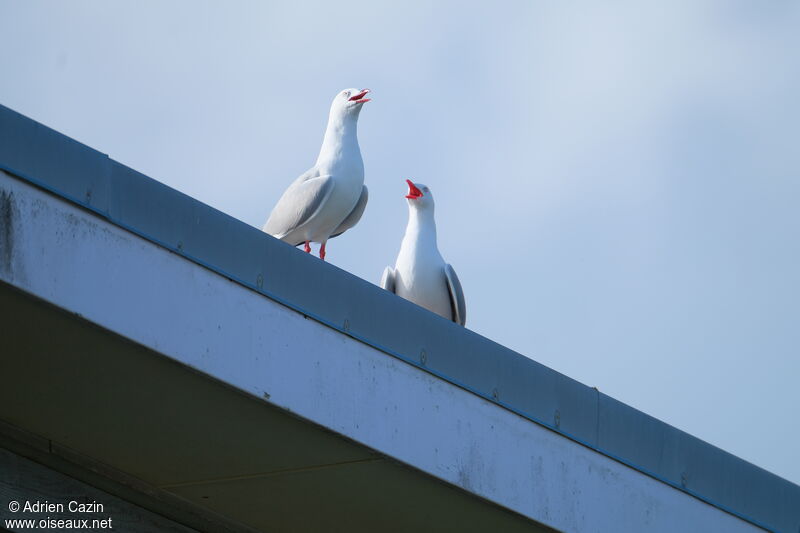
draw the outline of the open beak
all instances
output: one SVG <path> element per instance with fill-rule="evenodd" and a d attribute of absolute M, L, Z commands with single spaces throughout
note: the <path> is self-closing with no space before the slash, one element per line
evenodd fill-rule
<path fill-rule="evenodd" d="M 422 197 L 423 193 L 416 187 L 412 181 L 407 179 L 406 181 L 409 187 L 409 191 L 405 198 L 410 199 L 417 199 Z"/>
<path fill-rule="evenodd" d="M 366 98 L 364 98 L 365 95 L 371 91 L 368 89 L 363 89 L 360 93 L 355 95 L 350 98 L 349 97 L 349 101 L 353 101 L 357 103 L 364 103 L 370 101 L 370 99 Z"/>

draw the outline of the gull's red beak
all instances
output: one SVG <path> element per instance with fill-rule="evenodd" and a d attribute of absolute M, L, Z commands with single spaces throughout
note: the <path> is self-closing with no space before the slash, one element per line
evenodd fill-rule
<path fill-rule="evenodd" d="M 364 103 L 370 101 L 370 99 L 366 98 L 364 98 L 365 95 L 371 91 L 368 89 L 363 89 L 360 93 L 355 95 L 350 98 L 349 97 L 349 101 L 353 101 L 357 103 Z"/>
<path fill-rule="evenodd" d="M 417 199 L 423 196 L 423 194 L 415 185 L 412 181 L 407 179 L 406 181 L 409 187 L 409 191 L 405 198 L 409 199 Z"/>

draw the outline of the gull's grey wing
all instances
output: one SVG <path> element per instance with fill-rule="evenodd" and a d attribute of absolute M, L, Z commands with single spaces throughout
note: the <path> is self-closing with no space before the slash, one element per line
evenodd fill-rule
<path fill-rule="evenodd" d="M 336 237 L 340 235 L 357 224 L 362 216 L 368 201 L 368 188 L 364 185 L 360 196 L 355 206 L 351 212 L 336 229 L 330 238 Z"/>
<path fill-rule="evenodd" d="M 381 288 L 393 293 L 396 293 L 395 276 L 395 270 L 391 267 L 387 266 L 384 271 L 382 277 L 380 284 Z"/>
<path fill-rule="evenodd" d="M 262 230 L 282 240 L 296 229 L 307 222 L 314 216 L 330 195 L 334 186 L 334 182 L 330 175 L 319 176 L 315 168 L 297 178 L 284 193 L 276 204 Z M 296 245 L 300 243 L 291 242 L 290 244 Z"/>
<path fill-rule="evenodd" d="M 452 312 L 453 321 L 464 326 L 466 321 L 466 305 L 463 290 L 455 271 L 450 264 L 446 264 L 445 269 L 445 273 Z"/>

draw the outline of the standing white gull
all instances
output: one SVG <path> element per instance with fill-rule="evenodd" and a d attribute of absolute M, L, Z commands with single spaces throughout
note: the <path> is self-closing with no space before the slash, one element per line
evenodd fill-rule
<path fill-rule="evenodd" d="M 263 227 L 263 231 L 294 246 L 305 243 L 305 252 L 311 252 L 310 242 L 320 242 L 320 258 L 324 260 L 326 243 L 328 239 L 339 235 L 356 224 L 363 214 L 368 198 L 368 191 L 364 183 L 364 168 L 357 137 L 357 122 L 362 105 L 371 100 L 365 97 L 369 90 L 347 89 L 336 95 L 331 106 L 327 127 L 320 152 L 315 165 L 295 180 L 280 198 Z"/>
<path fill-rule="evenodd" d="M 466 320 L 466 306 L 462 288 L 454 269 L 446 263 L 438 250 L 436 228 L 434 216 L 434 201 L 430 190 L 427 186 L 406 180 L 409 187 L 407 198 L 409 206 L 409 218 L 406 230 L 394 268 L 386 266 L 381 281 L 381 287 L 463 326 Z"/>

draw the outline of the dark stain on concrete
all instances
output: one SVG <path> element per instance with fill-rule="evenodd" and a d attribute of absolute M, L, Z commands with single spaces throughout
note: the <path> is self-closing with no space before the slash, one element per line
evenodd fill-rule
<path fill-rule="evenodd" d="M 12 260 L 14 248 L 14 230 L 13 226 L 14 220 L 14 200 L 13 195 L 10 191 L 0 190 L 0 271 L 9 276 L 12 269 Z"/>

